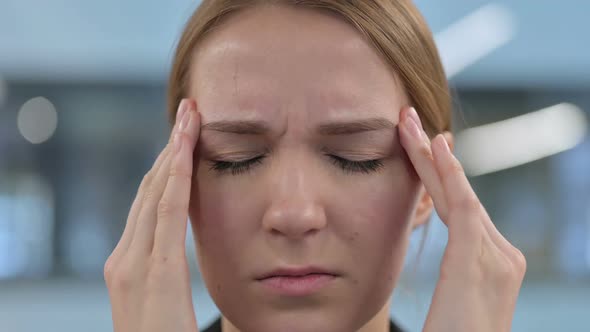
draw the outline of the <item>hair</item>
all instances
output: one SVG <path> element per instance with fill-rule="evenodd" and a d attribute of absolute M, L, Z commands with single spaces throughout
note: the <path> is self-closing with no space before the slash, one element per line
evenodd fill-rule
<path fill-rule="evenodd" d="M 175 122 L 177 108 L 181 100 L 187 96 L 190 83 L 190 69 L 194 51 L 205 37 L 218 26 L 223 23 L 223 19 L 242 10 L 261 5 L 283 5 L 327 11 L 340 17 L 355 27 L 374 48 L 400 80 L 411 105 L 416 109 L 422 121 L 425 130 L 430 137 L 451 129 L 451 98 L 445 73 L 429 27 L 411 0 L 203 0 L 186 25 L 177 46 L 169 78 L 168 97 L 167 105 L 170 124 Z"/>

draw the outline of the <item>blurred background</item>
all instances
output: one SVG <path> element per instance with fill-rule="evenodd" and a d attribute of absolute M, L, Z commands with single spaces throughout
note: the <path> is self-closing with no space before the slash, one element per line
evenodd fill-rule
<path fill-rule="evenodd" d="M 165 110 L 166 79 L 175 45 L 185 21 L 200 2 L 187 0 L 163 1 L 0 0 L 0 331 L 112 331 L 108 296 L 102 275 L 103 264 L 120 237 L 137 186 L 166 141 L 169 132 Z M 528 257 L 528 270 L 515 315 L 513 331 L 590 331 L 590 156 L 590 46 L 588 42 L 590 1 L 549 1 L 415 0 L 434 32 L 455 97 L 457 152 L 470 176 L 470 180 L 500 231 Z M 429 304 L 447 234 L 435 215 L 427 234 L 424 251 L 418 255 L 422 231 L 415 232 L 400 287 L 395 291 L 392 315 L 410 331 L 419 331 Z M 193 265 L 195 308 L 202 328 L 218 314 L 201 282 L 197 267 Z M 188 239 L 190 260 L 194 262 L 192 239 Z"/>

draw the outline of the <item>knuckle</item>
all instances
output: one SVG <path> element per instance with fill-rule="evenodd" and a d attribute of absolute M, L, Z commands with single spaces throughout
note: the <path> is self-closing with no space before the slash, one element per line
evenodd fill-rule
<path fill-rule="evenodd" d="M 464 171 L 463 167 L 459 161 L 455 158 L 451 158 L 451 161 L 449 165 L 449 171 L 452 173 L 463 173 Z"/>
<path fill-rule="evenodd" d="M 142 180 L 140 184 L 140 188 L 144 188 L 148 186 L 151 182 L 153 177 L 152 171 L 150 170 L 144 175 Z"/>
<path fill-rule="evenodd" d="M 430 146 L 424 143 L 423 143 L 419 145 L 418 150 L 419 154 L 423 157 L 428 159 L 431 160 L 433 159 L 432 152 Z"/>
<path fill-rule="evenodd" d="M 482 208 L 482 204 L 477 198 L 472 195 L 463 198 L 455 201 L 452 205 L 452 210 L 457 213 L 476 213 L 480 212 Z"/>
<path fill-rule="evenodd" d="M 170 216 L 173 214 L 175 207 L 174 203 L 172 203 L 169 199 L 163 198 L 162 198 L 158 204 L 157 210 L 157 214 L 158 218 L 165 218 Z"/>
<path fill-rule="evenodd" d="M 143 202 L 150 201 L 154 200 L 156 197 L 156 192 L 152 186 L 150 186 L 150 187 L 146 189 L 143 198 Z"/>
<path fill-rule="evenodd" d="M 494 246 L 489 244 L 481 245 L 480 251 L 478 257 L 478 263 L 485 275 L 495 281 L 499 280 L 503 280 L 506 276 L 510 274 L 509 265 L 506 259 L 499 254 Z"/>
<path fill-rule="evenodd" d="M 498 252 L 497 255 L 498 259 L 495 260 L 495 264 L 493 266 L 493 271 L 491 271 L 495 277 L 496 280 L 501 283 L 507 285 L 515 283 L 522 279 L 523 272 L 520 267 L 515 264 L 513 257 L 508 256 L 504 253 Z"/>
<path fill-rule="evenodd" d="M 136 279 L 134 274 L 130 268 L 125 268 L 126 265 L 122 265 L 115 269 L 111 270 L 108 284 L 109 288 L 113 289 L 119 292 L 125 292 L 130 291 L 135 283 Z"/>
<path fill-rule="evenodd" d="M 527 267 L 527 263 L 525 255 L 518 249 L 514 247 L 511 254 L 512 258 L 511 260 L 514 267 L 519 276 L 523 276 L 525 274 Z"/>
<path fill-rule="evenodd" d="M 112 254 L 106 261 L 103 268 L 103 272 L 104 280 L 109 284 L 112 278 L 114 267 L 114 260 Z"/>
<path fill-rule="evenodd" d="M 178 163 L 173 163 L 170 167 L 170 177 L 175 177 L 190 180 L 192 175 L 189 171 L 184 170 L 182 166 Z"/>
<path fill-rule="evenodd" d="M 449 162 L 442 165 L 442 173 L 447 175 L 446 176 L 454 177 L 464 173 L 464 170 L 461 164 L 457 159 L 453 157 Z"/>

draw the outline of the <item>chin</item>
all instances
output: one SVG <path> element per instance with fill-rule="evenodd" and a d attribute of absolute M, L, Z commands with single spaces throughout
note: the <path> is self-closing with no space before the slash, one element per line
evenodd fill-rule
<path fill-rule="evenodd" d="M 234 282 L 228 283 L 236 288 L 222 291 L 213 286 L 212 299 L 227 320 L 241 332 L 346 332 L 357 331 L 370 321 L 387 306 L 393 286 L 390 278 L 383 278 L 380 282 L 372 283 L 363 283 L 372 285 L 368 289 L 355 287 L 344 282 L 335 284 L 333 288 L 327 289 L 312 295 L 297 297 L 264 293 L 260 293 L 258 288 L 253 292 L 244 291 Z"/>
<path fill-rule="evenodd" d="M 346 317 L 331 315 L 320 309 L 313 313 L 303 313 L 289 312 L 269 314 L 253 317 L 252 316 L 236 318 L 235 324 L 228 316 L 228 318 L 233 325 L 237 327 L 240 332 L 325 332 L 348 332 L 358 330 L 363 324 L 356 324 L 346 320 Z"/>
<path fill-rule="evenodd" d="M 359 301 L 347 300 L 342 298 L 337 301 L 331 301 L 305 305 L 300 304 L 295 306 L 289 305 L 264 305 L 262 301 L 242 301 L 240 307 L 233 305 L 227 306 L 218 306 L 226 319 L 241 332 L 345 332 L 358 331 L 379 312 L 383 305 L 382 301 L 374 301 L 359 306 Z M 239 301 L 230 303 L 240 303 Z"/>

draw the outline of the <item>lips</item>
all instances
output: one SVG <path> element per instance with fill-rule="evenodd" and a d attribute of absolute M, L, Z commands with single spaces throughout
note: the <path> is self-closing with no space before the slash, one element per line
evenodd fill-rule
<path fill-rule="evenodd" d="M 334 276 L 338 275 L 334 272 L 322 268 L 314 267 L 301 267 L 299 268 L 279 268 L 263 274 L 259 277 L 255 279 L 260 280 L 275 277 L 302 277 L 310 275 L 327 275 Z"/>
<path fill-rule="evenodd" d="M 305 267 L 301 268 L 279 268 L 264 274 L 255 280 L 262 286 L 264 290 L 276 295 L 294 297 L 309 296 L 319 292 L 326 287 L 334 282 L 339 277 L 336 273 L 326 269 L 314 267 Z"/>

